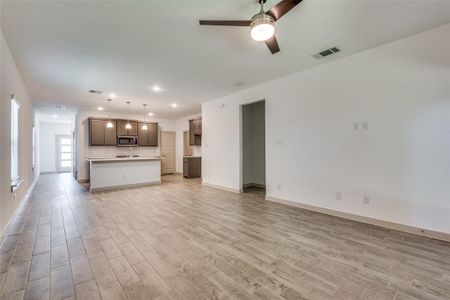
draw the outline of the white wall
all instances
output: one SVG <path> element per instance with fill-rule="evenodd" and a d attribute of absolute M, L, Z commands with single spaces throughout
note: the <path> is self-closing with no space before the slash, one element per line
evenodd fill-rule
<path fill-rule="evenodd" d="M 56 159 L 56 135 L 65 135 L 72 136 L 72 124 L 41 122 L 39 124 L 39 154 L 40 152 L 39 164 L 40 172 L 42 173 L 57 172 Z"/>
<path fill-rule="evenodd" d="M 0 119 L 0 232 L 3 232 L 10 219 L 21 201 L 28 191 L 37 175 L 32 170 L 32 130 L 33 122 L 32 105 L 26 88 L 16 66 L 3 34 L 1 32 L 0 47 L 1 62 L 0 65 L 1 86 Z M 11 164 L 10 147 L 10 115 L 11 95 L 15 95 L 15 99 L 20 104 L 19 117 L 19 175 L 24 181 L 17 191 L 15 195 L 10 192 L 10 168 Z"/>
<path fill-rule="evenodd" d="M 128 154 L 128 147 L 91 146 L 89 146 L 89 136 L 88 132 L 89 128 L 88 119 L 90 117 L 101 117 L 108 118 L 108 112 L 92 111 L 79 111 L 76 118 L 77 151 L 77 167 L 78 171 L 77 180 L 84 180 L 89 178 L 89 166 L 86 160 L 87 158 L 98 157 L 114 157 L 118 155 Z M 176 131 L 176 124 L 175 120 L 151 117 L 147 117 L 145 121 L 150 122 L 158 122 L 161 131 Z M 142 156 L 160 156 L 160 147 L 158 142 L 158 147 L 137 147 L 135 150 L 135 154 Z M 111 118 L 138 120 L 144 120 L 144 115 L 130 115 L 113 113 L 115 114 L 111 114 Z"/>
<path fill-rule="evenodd" d="M 183 139 L 183 135 L 184 131 L 189 131 L 189 120 L 201 115 L 200 113 L 181 118 L 176 120 L 176 172 L 183 172 L 183 158 L 184 154 Z M 193 146 L 193 156 L 201 156 L 201 146 Z"/>
<path fill-rule="evenodd" d="M 442 232 L 450 233 L 450 48 L 450 23 L 443 26 L 308 70 L 231 95 L 202 104 L 203 126 L 203 182 L 237 190 L 240 188 L 240 170 L 239 105 L 262 99 L 266 99 L 266 141 L 267 195 L 271 197 Z M 353 122 L 368 121 L 368 130 L 353 130 Z M 362 204 L 364 195 L 370 197 L 370 205 Z M 342 200 L 336 200 L 336 192 L 342 192 Z"/>
<path fill-rule="evenodd" d="M 243 132 L 242 141 L 243 145 L 242 154 L 242 173 L 244 186 L 247 184 L 252 184 L 265 185 L 265 101 L 260 101 L 252 104 L 242 106 L 242 134 Z"/>

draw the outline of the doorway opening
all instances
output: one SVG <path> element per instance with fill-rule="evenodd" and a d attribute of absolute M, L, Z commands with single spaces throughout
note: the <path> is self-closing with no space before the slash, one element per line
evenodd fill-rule
<path fill-rule="evenodd" d="M 56 135 L 56 165 L 58 173 L 67 172 L 71 172 L 72 170 L 73 151 L 72 136 L 70 135 Z"/>
<path fill-rule="evenodd" d="M 266 188 L 266 158 L 265 151 L 266 147 L 265 136 L 265 100 L 254 102 L 254 103 L 243 105 L 241 107 L 241 135 L 242 139 L 241 143 L 242 147 L 241 155 L 242 159 L 241 164 L 241 175 L 242 191 L 245 193 L 250 193 L 259 196 L 265 196 Z"/>

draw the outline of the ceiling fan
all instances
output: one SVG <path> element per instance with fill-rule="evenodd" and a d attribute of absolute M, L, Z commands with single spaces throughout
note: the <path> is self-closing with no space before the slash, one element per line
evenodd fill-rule
<path fill-rule="evenodd" d="M 259 41 L 264 41 L 273 55 L 281 50 L 280 49 L 277 40 L 274 34 L 274 23 L 303 0 L 283 0 L 266 12 L 264 10 L 264 3 L 268 0 L 257 0 L 261 6 L 261 10 L 249 20 L 200 20 L 199 25 L 220 26 L 236 26 L 251 27 L 251 35 L 254 40 Z"/>

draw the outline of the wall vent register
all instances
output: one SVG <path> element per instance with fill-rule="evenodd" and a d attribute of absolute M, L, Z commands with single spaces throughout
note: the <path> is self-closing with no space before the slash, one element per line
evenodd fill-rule
<path fill-rule="evenodd" d="M 320 52 L 313 55 L 312 56 L 317 59 L 322 59 L 320 58 L 326 57 L 332 55 L 341 51 L 340 49 L 336 47 L 331 47 L 333 48 L 330 48 Z"/>

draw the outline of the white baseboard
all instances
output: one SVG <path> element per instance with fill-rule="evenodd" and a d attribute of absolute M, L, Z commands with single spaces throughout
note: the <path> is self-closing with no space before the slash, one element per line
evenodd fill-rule
<path fill-rule="evenodd" d="M 404 232 L 427 237 L 450 242 L 450 233 L 441 232 L 425 229 L 403 224 L 362 216 L 354 214 L 337 211 L 330 209 L 319 207 L 291 201 L 268 196 L 266 196 L 266 200 L 291 206 L 303 209 L 321 213 L 342 218 L 363 223 L 374 225 L 386 228 Z"/>
<path fill-rule="evenodd" d="M 14 211 L 10 217 L 7 224 L 3 230 L 1 231 L 0 238 L 0 249 L 1 249 L 8 233 L 11 227 L 13 222 L 15 219 L 17 215 L 21 210 L 25 202 L 25 201 L 30 195 L 32 191 L 36 184 L 39 177 L 39 174 L 37 174 L 36 177 L 30 186 L 29 186 L 27 191 L 23 198 L 22 198 Z"/>
<path fill-rule="evenodd" d="M 226 191 L 240 194 L 242 191 L 238 189 L 235 189 L 222 186 L 209 183 L 203 182 L 202 181 L 202 185 L 209 187 L 210 187 Z"/>

